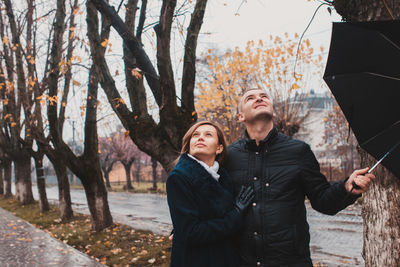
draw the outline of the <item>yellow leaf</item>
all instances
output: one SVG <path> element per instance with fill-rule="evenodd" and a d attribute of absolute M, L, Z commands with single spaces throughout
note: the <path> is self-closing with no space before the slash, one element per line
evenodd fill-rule
<path fill-rule="evenodd" d="M 124 133 L 124 137 L 127 138 L 128 137 L 130 132 L 129 131 L 125 131 Z"/>
<path fill-rule="evenodd" d="M 142 79 L 142 74 L 140 73 L 140 69 L 136 68 L 135 68 L 131 70 L 132 76 L 133 76 L 138 79 Z"/>
<path fill-rule="evenodd" d="M 101 46 L 106 47 L 108 43 L 108 39 L 105 39 L 101 44 Z"/>
<path fill-rule="evenodd" d="M 291 90 L 299 89 L 301 87 L 297 86 L 299 85 L 295 83 L 291 86 Z"/>
<path fill-rule="evenodd" d="M 81 86 L 81 83 L 75 80 L 74 81 L 73 79 L 72 84 L 76 86 Z"/>
<path fill-rule="evenodd" d="M 8 38 L 6 36 L 2 38 L 4 39 L 2 40 L 3 42 L 3 44 L 8 44 L 9 42 Z"/>

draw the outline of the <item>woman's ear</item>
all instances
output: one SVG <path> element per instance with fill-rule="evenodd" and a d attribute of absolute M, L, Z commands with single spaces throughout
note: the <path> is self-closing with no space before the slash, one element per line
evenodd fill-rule
<path fill-rule="evenodd" d="M 216 151 L 216 155 L 220 155 L 218 154 L 222 153 L 223 149 L 223 145 L 221 144 L 219 144 Z"/>

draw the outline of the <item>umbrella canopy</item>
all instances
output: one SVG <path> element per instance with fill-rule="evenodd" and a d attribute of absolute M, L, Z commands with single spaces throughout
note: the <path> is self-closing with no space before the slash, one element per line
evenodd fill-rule
<path fill-rule="evenodd" d="M 328 60 L 324 75 L 324 79 L 340 106 L 361 147 L 371 154 L 374 158 L 379 159 L 388 151 L 400 141 L 400 21 L 375 21 L 373 22 L 357 22 L 353 23 L 345 22 L 333 24 L 332 36 Z M 381 163 L 400 179 L 400 147 L 396 147 Z"/>

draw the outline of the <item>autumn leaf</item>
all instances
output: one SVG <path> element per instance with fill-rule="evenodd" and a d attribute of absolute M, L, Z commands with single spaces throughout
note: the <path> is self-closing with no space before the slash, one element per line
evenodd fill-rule
<path fill-rule="evenodd" d="M 81 86 L 81 83 L 75 80 L 74 81 L 73 79 L 72 84 L 76 86 Z"/>
<path fill-rule="evenodd" d="M 142 73 L 141 75 L 140 70 L 139 68 L 135 68 L 131 70 L 131 72 L 132 76 L 136 78 L 137 79 L 142 79 Z"/>
<path fill-rule="evenodd" d="M 292 84 L 292 85 L 290 89 L 291 90 L 299 89 L 301 87 L 297 84 L 296 83 Z"/>
<path fill-rule="evenodd" d="M 104 39 L 104 40 L 105 41 L 101 42 L 101 46 L 106 47 L 108 43 L 108 39 Z"/>

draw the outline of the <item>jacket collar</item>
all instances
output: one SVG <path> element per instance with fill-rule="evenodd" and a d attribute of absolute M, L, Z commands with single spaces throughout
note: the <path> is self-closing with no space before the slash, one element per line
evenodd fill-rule
<path fill-rule="evenodd" d="M 218 183 L 205 168 L 198 163 L 198 162 L 191 158 L 185 153 L 180 156 L 180 157 L 179 161 L 175 167 L 175 169 L 182 173 L 189 178 L 194 181 L 199 181 L 210 180 L 215 182 Z M 223 176 L 224 173 L 221 173 L 221 168 L 219 168 L 218 173 L 219 174 Z"/>
<path fill-rule="evenodd" d="M 245 135 L 244 139 L 245 141 L 245 145 L 248 150 L 255 151 L 259 151 L 263 149 L 264 147 L 268 147 L 274 142 L 275 138 L 278 134 L 278 131 L 276 127 L 274 126 L 272 129 L 264 139 L 260 141 L 258 147 L 255 140 L 256 139 L 250 139 L 250 138 L 246 129 L 245 131 Z"/>

